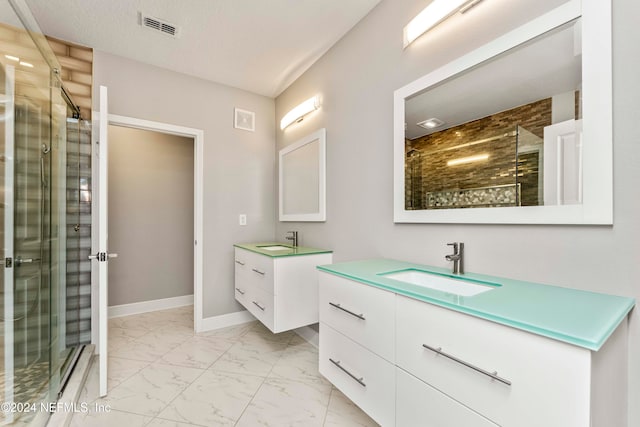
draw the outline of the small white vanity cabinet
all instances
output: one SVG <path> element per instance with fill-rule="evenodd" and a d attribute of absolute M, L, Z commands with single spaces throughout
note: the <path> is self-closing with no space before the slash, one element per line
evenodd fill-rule
<path fill-rule="evenodd" d="M 274 333 L 282 332 L 318 322 L 318 283 L 316 266 L 332 263 L 332 253 L 309 248 L 292 248 L 280 250 L 268 251 L 260 248 L 282 246 L 284 245 L 235 245 L 235 298 L 240 303 L 261 322 Z"/>
<path fill-rule="evenodd" d="M 319 271 L 320 295 L 320 372 L 340 390 L 382 426 L 411 427 L 415 426 L 454 427 L 597 427 L 626 426 L 627 396 L 627 334 L 626 311 L 603 346 L 597 351 L 491 321 L 404 295 L 399 291 L 371 286 L 374 276 L 364 283 L 324 271 Z M 569 309 L 564 321 L 572 322 Z"/>

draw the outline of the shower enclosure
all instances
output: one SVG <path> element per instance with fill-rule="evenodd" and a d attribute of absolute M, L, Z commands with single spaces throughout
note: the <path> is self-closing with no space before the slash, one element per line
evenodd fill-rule
<path fill-rule="evenodd" d="M 0 237 L 3 242 L 0 282 L 0 402 L 5 403 L 0 414 L 0 424 L 44 426 L 50 414 L 46 405 L 57 400 L 79 351 L 79 344 L 90 342 L 89 286 L 83 286 L 87 281 L 81 257 L 87 258 L 86 241 L 90 239 L 90 224 L 86 223 L 86 211 L 90 205 L 90 183 L 83 177 L 90 166 L 90 155 L 86 156 L 90 128 L 62 87 L 60 76 L 61 69 L 43 36 L 34 27 L 34 22 L 11 1 L 16 12 L 5 4 L 0 7 L 3 21 L 0 25 L 0 129 L 1 230 Z"/>
<path fill-rule="evenodd" d="M 495 129 L 489 128 L 482 137 L 472 138 L 458 137 L 462 132 L 451 132 L 447 130 L 422 137 L 414 141 L 408 141 L 405 156 L 405 209 L 419 210 L 424 209 L 460 209 L 517 206 L 536 206 L 544 204 L 543 160 L 544 140 L 519 124 L 505 128 Z"/>

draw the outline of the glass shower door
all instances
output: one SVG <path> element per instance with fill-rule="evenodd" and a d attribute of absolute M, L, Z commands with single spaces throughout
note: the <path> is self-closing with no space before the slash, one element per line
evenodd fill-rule
<path fill-rule="evenodd" d="M 12 402 L 14 393 L 13 382 L 14 377 L 13 344 L 13 296 L 14 292 L 13 281 L 13 269 L 11 263 L 3 261 L 13 258 L 13 164 L 14 131 L 13 113 L 14 107 L 14 67 L 2 67 L 0 69 L 0 96 L 2 100 L 0 104 L 1 147 L 0 178 L 2 182 L 2 203 L 0 207 L 2 211 L 2 261 L 1 266 L 4 272 L 0 277 L 2 281 L 0 288 L 2 299 L 0 309 L 0 316 L 2 340 L 0 375 L 2 385 L 0 396 L 2 402 Z M 0 424 L 5 424 L 13 420 L 12 414 L 0 412 Z"/>
<path fill-rule="evenodd" d="M 52 172 L 54 149 L 51 136 L 52 126 L 52 96 L 50 76 L 48 71 L 28 76 L 31 82 L 36 81 L 38 90 L 19 80 L 15 86 L 14 111 L 13 190 L 13 230 L 5 229 L 5 233 L 13 233 L 13 316 L 10 320 L 13 324 L 13 401 L 17 403 L 33 403 L 39 406 L 41 402 L 55 400 L 54 390 L 59 386 L 59 376 L 52 372 L 52 356 L 53 338 L 57 335 L 52 320 L 56 321 L 55 302 L 56 290 L 52 288 L 52 216 Z M 42 424 L 36 418 L 47 419 L 47 412 L 39 411 L 15 414 L 23 422 L 32 422 L 36 425 Z"/>
<path fill-rule="evenodd" d="M 51 194 L 49 190 L 51 166 L 50 126 L 51 122 L 50 82 L 48 72 L 26 74 L 10 65 L 4 65 L 2 74 L 4 79 L 3 154 L 3 235 L 4 249 L 3 268 L 3 310 L 1 320 L 3 324 L 3 402 L 32 403 L 39 405 L 41 401 L 49 400 L 52 383 L 50 376 L 51 304 L 50 291 L 50 220 Z M 11 411 L 3 414 L 4 422 L 10 422 L 18 418 L 24 423 L 39 417 L 46 418 L 47 414 L 39 412 L 19 412 Z"/>
<path fill-rule="evenodd" d="M 86 290 L 70 292 L 67 286 L 68 273 L 85 272 L 72 262 L 70 270 L 67 244 L 71 242 L 73 251 L 78 245 L 73 242 L 82 238 L 90 240 L 90 233 L 68 235 L 69 220 L 78 225 L 77 210 L 78 197 L 68 197 L 67 179 L 77 183 L 78 163 L 72 165 L 75 175 L 67 176 L 67 131 L 68 103 L 73 104 L 63 90 L 60 77 L 60 66 L 43 36 L 27 12 L 10 1 L 16 12 L 21 12 L 20 18 L 14 16 L 9 23 L 0 23 L 4 43 L 0 47 L 0 202 L 2 223 L 0 238 L 2 242 L 0 298 L 0 403 L 33 404 L 35 411 L 0 411 L 0 426 L 10 423 L 17 425 L 44 426 L 49 416 L 45 403 L 55 402 L 75 357 L 79 354 L 76 344 L 88 341 L 90 314 L 81 311 L 90 295 Z M 73 339 L 68 339 L 68 324 L 80 325 Z M 27 31 L 21 24 L 28 25 L 32 31 Z M 76 183 L 71 193 L 79 191 Z"/>

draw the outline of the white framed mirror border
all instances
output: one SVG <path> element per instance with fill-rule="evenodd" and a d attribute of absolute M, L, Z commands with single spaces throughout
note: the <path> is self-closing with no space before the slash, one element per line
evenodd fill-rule
<path fill-rule="evenodd" d="M 308 135 L 280 150 L 279 153 L 279 221 L 286 222 L 321 222 L 326 221 L 326 129 L 322 128 Z M 317 196 L 318 194 L 317 208 L 317 212 L 299 213 L 289 213 L 285 212 L 285 190 L 284 157 L 289 154 L 317 141 L 318 143 L 318 156 L 317 161 L 318 171 Z M 313 189 L 314 193 L 317 190 Z"/>
<path fill-rule="evenodd" d="M 611 0 L 572 0 L 522 26 L 402 87 L 394 92 L 394 223 L 468 223 L 519 224 L 598 224 L 607 225 L 613 223 L 613 169 L 612 62 Z M 582 17 L 582 59 L 583 121 L 583 197 L 582 204 L 574 205 L 477 208 L 473 209 L 405 210 L 405 99 L 425 90 L 554 29 Z"/>

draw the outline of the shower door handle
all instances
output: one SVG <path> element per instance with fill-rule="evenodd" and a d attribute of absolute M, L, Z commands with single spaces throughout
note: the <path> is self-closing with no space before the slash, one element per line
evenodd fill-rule
<path fill-rule="evenodd" d="M 111 258 L 117 258 L 119 254 L 115 253 L 98 252 L 97 254 L 88 256 L 88 259 L 93 260 L 97 260 L 101 262 L 104 262 Z"/>
<path fill-rule="evenodd" d="M 21 266 L 23 264 L 39 262 L 40 260 L 39 258 L 33 259 L 35 258 L 23 258 L 19 256 L 14 260 L 14 265 L 17 267 Z"/>

